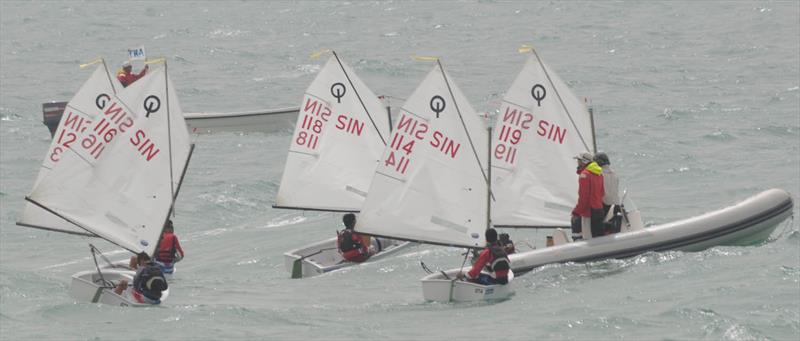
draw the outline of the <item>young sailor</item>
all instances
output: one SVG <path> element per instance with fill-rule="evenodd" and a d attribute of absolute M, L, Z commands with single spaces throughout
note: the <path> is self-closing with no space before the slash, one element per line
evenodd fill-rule
<path fill-rule="evenodd" d="M 183 259 L 185 254 L 176 235 L 174 233 L 174 228 L 173 223 L 170 218 L 165 225 L 156 255 L 155 263 L 162 267 L 162 271 L 167 274 L 170 274 L 174 272 L 174 264 Z"/>
<path fill-rule="evenodd" d="M 122 71 L 118 73 L 117 77 L 120 82 L 125 88 L 137 80 L 144 76 L 149 69 L 149 66 L 147 65 L 137 74 L 132 73 L 132 66 L 130 61 L 124 61 L 122 65 Z"/>
<path fill-rule="evenodd" d="M 337 231 L 337 246 L 340 253 L 345 260 L 353 262 L 365 262 L 371 255 L 369 248 L 364 242 L 364 238 L 353 230 L 356 222 L 355 214 L 351 213 L 343 215 L 343 222 L 345 226 L 344 230 L 340 232 Z"/>
<path fill-rule="evenodd" d="M 139 303 L 156 304 L 160 304 L 160 300 L 163 291 L 167 289 L 168 285 L 166 279 L 163 274 L 160 267 L 154 263 L 146 253 L 142 252 L 137 255 L 138 269 L 133 280 L 133 288 L 129 291 L 133 300 Z M 122 280 L 115 288 L 116 295 L 122 295 L 124 291 L 128 289 L 128 280 Z"/>
<path fill-rule="evenodd" d="M 508 284 L 508 272 L 510 268 L 510 262 L 503 246 L 498 243 L 498 236 L 495 229 L 490 228 L 485 231 L 485 237 L 487 245 L 473 265 L 470 271 L 466 274 L 466 278 L 471 282 L 484 285 L 499 284 Z M 464 273 L 459 273 L 458 278 L 460 279 L 464 277 Z M 485 269 L 489 273 L 481 273 Z"/>

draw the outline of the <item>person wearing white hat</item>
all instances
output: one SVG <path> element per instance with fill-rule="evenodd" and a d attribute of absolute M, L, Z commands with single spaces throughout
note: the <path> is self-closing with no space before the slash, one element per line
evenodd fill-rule
<path fill-rule="evenodd" d="M 577 173 L 579 176 L 578 200 L 572 212 L 572 233 L 573 241 L 587 238 L 597 237 L 603 235 L 603 206 L 604 186 L 602 174 L 602 168 L 595 162 L 592 154 L 585 152 L 574 157 L 578 163 Z"/>
<path fill-rule="evenodd" d="M 145 65 L 141 72 L 137 74 L 132 73 L 132 67 L 131 62 L 126 60 L 122 64 L 122 70 L 117 74 L 117 78 L 124 87 L 126 87 L 137 80 L 144 76 L 148 70 L 150 66 Z"/>

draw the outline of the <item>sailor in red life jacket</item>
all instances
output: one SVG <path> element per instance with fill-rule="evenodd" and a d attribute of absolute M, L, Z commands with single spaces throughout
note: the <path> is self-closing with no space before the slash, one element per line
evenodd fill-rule
<path fill-rule="evenodd" d="M 145 75 L 149 68 L 148 64 L 137 74 L 132 73 L 132 66 L 129 61 L 125 61 L 122 65 L 122 72 L 118 73 L 117 77 L 121 84 L 125 87 L 129 86 L 131 84 Z"/>
<path fill-rule="evenodd" d="M 340 253 L 345 260 L 353 262 L 365 262 L 371 255 L 369 247 L 365 245 L 364 238 L 353 230 L 356 222 L 355 214 L 351 213 L 343 215 L 343 222 L 345 226 L 344 230 L 340 232 L 337 231 L 337 246 Z"/>
<path fill-rule="evenodd" d="M 170 218 L 165 225 L 156 255 L 155 259 L 155 263 L 162 267 L 162 271 L 167 274 L 170 274 L 174 272 L 174 264 L 182 259 L 185 255 L 183 250 L 177 237 L 174 233 L 173 223 Z"/>
<path fill-rule="evenodd" d="M 603 235 L 603 207 L 604 185 L 602 174 L 602 169 L 597 163 L 593 161 L 593 156 L 589 153 L 582 153 L 574 158 L 578 161 L 577 171 L 579 178 L 578 200 L 572 212 L 572 233 L 573 241 L 585 238 L 599 237 Z"/>
<path fill-rule="evenodd" d="M 510 262 L 503 246 L 498 241 L 498 236 L 495 229 L 490 228 L 486 230 L 485 235 L 487 246 L 480 254 L 470 271 L 466 274 L 466 278 L 472 282 L 484 285 L 501 284 L 508 284 L 508 273 L 510 269 Z M 459 273 L 457 277 L 460 279 L 464 277 L 464 273 Z M 485 267 L 488 273 L 481 273 Z"/>

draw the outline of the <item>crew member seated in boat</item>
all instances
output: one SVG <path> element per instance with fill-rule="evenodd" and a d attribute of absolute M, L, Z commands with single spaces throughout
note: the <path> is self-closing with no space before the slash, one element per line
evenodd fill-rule
<path fill-rule="evenodd" d="M 139 303 L 156 304 L 160 304 L 160 300 L 163 291 L 168 288 L 167 282 L 161 270 L 160 266 L 151 261 L 150 257 L 146 253 L 142 252 L 137 255 L 138 269 L 133 279 L 133 287 L 131 290 L 131 296 L 133 300 Z M 128 289 L 128 280 L 121 280 L 114 290 L 117 295 L 122 295 L 123 292 Z"/>
<path fill-rule="evenodd" d="M 508 284 L 508 273 L 510 269 L 510 262 L 504 248 L 498 241 L 498 235 L 495 229 L 490 228 L 485 231 L 486 248 L 482 251 L 470 270 L 466 275 L 468 281 L 484 285 L 501 284 Z M 462 272 L 456 277 L 460 279 L 465 276 Z M 482 272 L 485 269 L 487 273 Z"/>
<path fill-rule="evenodd" d="M 622 219 L 621 214 L 621 203 L 619 195 L 619 180 L 617 175 L 610 165 L 610 160 L 607 154 L 603 152 L 600 152 L 595 155 L 595 161 L 602 169 L 602 173 L 604 188 L 603 204 L 604 228 L 605 235 L 620 232 Z M 609 211 L 613 212 L 609 215 Z"/>
<path fill-rule="evenodd" d="M 172 220 L 170 218 L 165 225 L 156 255 L 155 263 L 162 267 L 162 271 L 167 274 L 170 274 L 174 272 L 174 264 L 183 259 L 185 255 L 183 250 L 177 237 L 174 233 L 174 228 Z"/>
<path fill-rule="evenodd" d="M 515 246 L 508 233 L 501 233 L 499 236 L 499 240 L 501 247 L 502 245 L 504 249 L 506 253 L 507 254 L 511 254 L 515 253 Z"/>
<path fill-rule="evenodd" d="M 572 233 L 573 241 L 585 238 L 597 237 L 603 235 L 603 205 L 604 187 L 602 175 L 602 168 L 594 161 L 591 153 L 582 153 L 575 157 L 578 163 L 577 171 L 579 178 L 578 200 L 572 212 Z"/>
<path fill-rule="evenodd" d="M 149 69 L 149 66 L 147 65 L 137 74 L 132 73 L 132 66 L 129 60 L 122 63 L 122 71 L 118 73 L 117 77 L 120 82 L 125 88 L 137 80 L 144 76 Z"/>
<path fill-rule="evenodd" d="M 353 262 L 365 262 L 371 255 L 371 253 L 367 243 L 364 242 L 364 238 L 353 230 L 356 222 L 356 216 L 352 213 L 348 213 L 343 216 L 343 222 L 346 228 L 340 232 L 337 232 L 337 246 L 340 253 L 345 260 Z"/>

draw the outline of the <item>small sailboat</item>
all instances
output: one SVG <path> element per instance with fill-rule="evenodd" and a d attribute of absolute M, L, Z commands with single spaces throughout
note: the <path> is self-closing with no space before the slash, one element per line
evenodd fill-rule
<path fill-rule="evenodd" d="M 391 127 L 390 119 L 377 96 L 369 89 L 348 65 L 333 51 L 331 56 L 307 90 L 303 98 L 274 207 L 278 208 L 338 212 L 360 212 L 373 173 L 385 148 Z M 284 256 L 286 268 L 294 278 L 308 277 L 328 272 L 355 264 L 344 260 L 337 247 L 337 238 L 328 239 L 286 252 Z M 369 241 L 376 252 L 369 260 L 377 260 L 397 252 L 410 243 L 384 238 L 374 238 Z"/>
<path fill-rule="evenodd" d="M 58 138 L 54 139 L 34 188 L 26 200 L 40 209 L 31 212 L 52 215 L 45 220 L 35 215 L 23 215 L 22 225 L 69 233 L 83 230 L 86 234 L 104 239 L 136 254 L 144 252 L 153 258 L 164 226 L 172 210 L 193 149 L 176 94 L 167 74 L 167 65 L 162 66 L 118 93 L 106 92 L 100 77 L 92 77 L 68 105 L 68 118 L 62 121 L 58 130 L 70 137 L 69 141 Z M 97 269 L 76 273 L 72 279 L 70 291 L 77 300 L 129 306 L 148 305 L 130 296 L 130 290 L 119 295 L 114 292 L 114 285 L 124 279 L 131 283 L 135 273 L 130 270 L 111 267 L 100 267 L 94 258 Z M 162 301 L 168 295 L 167 291 L 161 295 Z M 30 223 L 41 220 L 46 223 Z M 48 221 L 57 222 L 49 226 Z M 92 245 L 93 257 L 96 250 Z"/>
<path fill-rule="evenodd" d="M 463 94 L 436 59 L 436 64 L 402 107 L 389 143 L 376 170 L 359 219 L 355 228 L 357 232 L 379 237 L 385 237 L 431 244 L 477 249 L 485 246 L 484 234 L 489 226 L 489 211 L 490 207 L 488 149 L 489 135 L 486 128 Z M 482 285 L 456 279 L 458 272 L 466 273 L 466 268 L 438 274 L 441 278 L 423 278 L 424 299 L 439 301 L 470 301 L 508 298 L 513 292 L 512 281 L 505 285 Z"/>
<path fill-rule="evenodd" d="M 574 242 L 563 230 L 569 228 L 571 210 L 577 200 L 577 181 L 574 156 L 582 152 L 596 152 L 591 115 L 585 104 L 576 97 L 554 71 L 545 64 L 536 51 L 531 48 L 526 51 L 531 53 L 523 69 L 512 84 L 505 97 L 496 120 L 492 148 L 492 189 L 497 201 L 492 212 L 492 221 L 496 227 L 533 228 L 558 228 L 554 234 L 555 246 L 510 255 L 512 269 L 519 274 L 550 263 L 598 261 L 603 259 L 631 257 L 647 252 L 672 250 L 697 251 L 717 245 L 750 245 L 765 241 L 779 224 L 792 214 L 793 202 L 788 192 L 778 189 L 770 189 L 732 206 L 692 218 L 645 228 L 638 210 L 628 210 L 623 203 L 621 232 Z"/>

